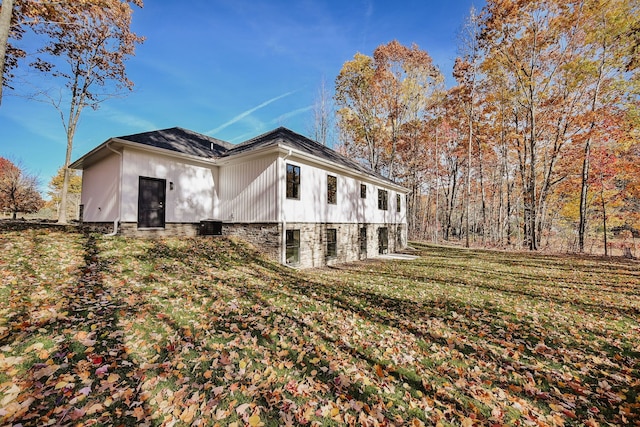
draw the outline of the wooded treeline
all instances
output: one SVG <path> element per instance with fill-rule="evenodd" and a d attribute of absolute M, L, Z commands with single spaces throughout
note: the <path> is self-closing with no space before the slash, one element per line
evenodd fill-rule
<path fill-rule="evenodd" d="M 592 250 L 593 243 L 606 248 L 607 235 L 640 231 L 640 2 L 636 0 L 552 0 L 548 1 L 490 0 L 479 13 L 472 9 L 460 33 L 459 54 L 453 70 L 457 85 L 447 91 L 443 83 L 444 79 L 426 51 L 394 41 L 378 47 L 371 56 L 356 54 L 353 60 L 346 62 L 336 80 L 337 124 L 341 142 L 338 149 L 411 190 L 407 200 L 410 237 L 414 239 L 453 240 L 498 247 L 552 248 L 576 251 Z"/>

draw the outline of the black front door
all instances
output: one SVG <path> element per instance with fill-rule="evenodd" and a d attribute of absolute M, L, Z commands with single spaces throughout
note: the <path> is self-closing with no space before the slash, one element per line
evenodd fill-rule
<path fill-rule="evenodd" d="M 162 179 L 141 177 L 139 179 L 138 221 L 138 228 L 161 228 L 165 226 L 165 198 L 166 180 Z"/>

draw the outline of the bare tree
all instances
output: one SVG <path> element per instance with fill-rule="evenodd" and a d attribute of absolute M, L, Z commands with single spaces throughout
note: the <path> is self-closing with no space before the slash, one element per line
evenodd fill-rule
<path fill-rule="evenodd" d="M 469 221 L 470 216 L 469 211 L 471 195 L 471 169 L 472 147 L 474 136 L 474 123 L 475 115 L 474 106 L 480 61 L 480 20 L 473 5 L 459 35 L 459 49 L 461 57 L 457 58 L 454 68 L 454 76 L 464 90 L 464 103 L 463 107 L 467 116 L 468 124 L 467 159 L 466 193 L 465 210 L 465 246 L 469 247 L 470 226 Z"/>
<path fill-rule="evenodd" d="M 316 99 L 313 106 L 313 124 L 312 133 L 314 140 L 326 146 L 329 145 L 333 145 L 333 137 L 335 122 L 335 110 L 332 96 L 327 88 L 324 76 L 321 81 L 321 85 L 318 91 Z"/>
<path fill-rule="evenodd" d="M 69 182 L 69 169 L 74 137 L 82 110 L 88 106 L 96 110 L 103 101 L 133 88 L 133 83 L 126 77 L 125 60 L 134 54 L 136 44 L 144 40 L 130 30 L 132 10 L 129 2 L 142 6 L 141 0 L 104 0 L 93 4 L 86 4 L 81 11 L 68 11 L 61 5 L 57 15 L 60 19 L 55 22 L 44 22 L 35 27 L 36 33 L 44 35 L 51 41 L 40 51 L 41 55 L 34 64 L 39 70 L 50 73 L 64 82 L 68 91 L 58 98 L 48 97 L 49 101 L 59 112 L 66 135 L 67 141 L 66 155 L 63 167 L 64 177 L 61 195 L 61 206 L 66 206 Z M 66 210 L 61 208 L 58 222 L 63 224 L 67 222 Z"/>

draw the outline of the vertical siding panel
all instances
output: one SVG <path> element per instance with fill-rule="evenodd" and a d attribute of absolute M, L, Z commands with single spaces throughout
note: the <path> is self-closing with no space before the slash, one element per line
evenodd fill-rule
<path fill-rule="evenodd" d="M 221 199 L 220 211 L 222 220 L 230 220 L 233 213 L 233 221 L 244 222 L 274 222 L 278 219 L 275 211 L 276 185 L 277 174 L 276 169 L 277 157 L 274 155 L 235 165 L 223 166 L 220 174 L 221 184 L 225 189 L 225 194 Z"/>

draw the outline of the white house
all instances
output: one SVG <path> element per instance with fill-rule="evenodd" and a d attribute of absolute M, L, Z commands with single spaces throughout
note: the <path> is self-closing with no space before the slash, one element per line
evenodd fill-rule
<path fill-rule="evenodd" d="M 81 217 L 85 225 L 127 235 L 207 235 L 216 234 L 242 236 L 282 263 L 302 267 L 312 267 L 361 259 L 406 247 L 406 189 L 336 152 L 288 129 L 282 127 L 237 145 L 179 128 L 172 128 L 109 139 L 71 164 L 70 168 L 83 170 Z"/>

